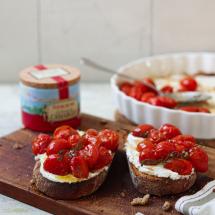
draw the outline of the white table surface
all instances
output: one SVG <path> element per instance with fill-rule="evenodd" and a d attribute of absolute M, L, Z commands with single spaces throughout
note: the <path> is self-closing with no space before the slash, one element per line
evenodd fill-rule
<path fill-rule="evenodd" d="M 110 119 L 113 119 L 114 109 L 114 105 L 112 100 L 111 91 L 110 87 L 108 83 L 84 83 L 81 87 L 81 111 L 83 112 Z M 5 135 L 22 127 L 20 116 L 19 91 L 18 85 L 9 85 L 0 85 L 0 95 L 1 99 L 0 110 L 0 136 Z M 43 215 L 50 214 L 45 212 L 10 198 L 0 194 L 0 215 L 25 215 L 29 214 L 34 215 Z"/>

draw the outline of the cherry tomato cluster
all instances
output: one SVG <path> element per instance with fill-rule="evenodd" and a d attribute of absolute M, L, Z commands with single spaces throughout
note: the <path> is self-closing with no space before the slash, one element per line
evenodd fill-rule
<path fill-rule="evenodd" d="M 46 153 L 47 157 L 44 163 L 44 169 L 49 172 L 58 175 L 64 175 L 71 174 L 78 178 L 87 178 L 90 171 L 95 171 L 107 165 L 111 162 L 113 157 L 113 152 L 117 151 L 119 137 L 117 132 L 107 129 L 105 129 L 99 132 L 93 129 L 88 129 L 82 137 L 77 131 L 69 126 L 61 126 L 54 131 L 53 137 L 47 134 L 40 134 L 33 140 L 32 145 L 32 150 L 35 155 L 42 154 Z"/>
<path fill-rule="evenodd" d="M 158 106 L 173 109 L 173 108 L 177 108 L 177 102 L 172 98 L 164 96 L 159 96 L 156 91 L 144 85 L 144 83 L 139 81 L 135 81 L 134 83 L 127 82 L 123 82 L 120 86 L 120 90 L 126 94 L 128 96 L 132 97 L 137 100 L 146 103 L 156 106 Z M 192 77 L 188 76 L 180 80 L 179 85 L 179 92 L 192 91 L 196 91 L 198 86 L 197 81 Z M 204 107 L 184 106 L 177 109 L 190 112 L 201 112 L 210 113 L 209 109 L 208 109 Z M 173 87 L 169 85 L 164 85 L 160 90 L 164 93 L 173 93 L 174 91 Z M 154 82 L 151 78 L 145 78 L 144 81 L 156 87 L 155 83 Z"/>
<path fill-rule="evenodd" d="M 190 135 L 183 135 L 179 129 L 173 125 L 167 124 L 162 125 L 159 129 L 155 129 L 152 125 L 144 124 L 140 125 L 133 130 L 132 135 L 138 137 L 142 137 L 145 139 L 137 145 L 137 150 L 140 154 L 139 155 L 139 160 L 141 164 L 152 165 L 164 162 L 164 167 L 180 174 L 181 175 L 189 175 L 194 167 L 198 172 L 206 172 L 208 168 L 208 157 L 204 150 L 197 146 L 196 142 L 194 137 Z"/>
<path fill-rule="evenodd" d="M 125 82 L 120 85 L 120 90 L 122 91 L 127 95 L 134 98 L 139 101 L 151 104 L 151 105 L 160 106 L 168 108 L 172 108 L 176 107 L 177 104 L 175 100 L 171 98 L 163 96 L 159 96 L 158 97 L 157 92 L 143 84 L 143 83 L 139 81 L 135 81 L 133 84 L 128 82 Z M 149 78 L 145 78 L 144 81 L 151 84 L 151 85 L 155 86 L 155 84 L 153 80 Z M 162 90 L 166 92 L 171 92 L 174 90 L 169 86 L 167 86 L 162 89 Z"/>

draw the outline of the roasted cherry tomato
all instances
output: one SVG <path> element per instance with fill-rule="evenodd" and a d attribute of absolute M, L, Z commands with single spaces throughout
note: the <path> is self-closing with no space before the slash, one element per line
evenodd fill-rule
<path fill-rule="evenodd" d="M 180 85 L 188 91 L 194 91 L 196 90 L 198 85 L 196 80 L 194 78 L 187 76 L 189 77 L 186 77 L 180 80 Z"/>
<path fill-rule="evenodd" d="M 204 107 L 199 107 L 198 112 L 211 113 L 209 109 Z"/>
<path fill-rule="evenodd" d="M 180 143 L 181 141 L 178 142 L 178 141 L 172 139 L 172 140 L 169 141 L 173 144 L 174 144 L 175 148 L 175 151 L 178 153 L 182 153 L 187 150 L 187 147 L 183 144 Z"/>
<path fill-rule="evenodd" d="M 58 175 L 65 175 L 69 174 L 70 170 L 70 166 L 68 162 L 65 160 L 63 155 L 56 154 L 52 154 L 47 157 L 44 163 L 44 169 L 49 172 Z"/>
<path fill-rule="evenodd" d="M 132 135 L 138 137 L 145 137 L 143 138 L 147 137 L 147 136 L 152 129 L 154 129 L 154 127 L 152 125 L 148 124 L 142 124 L 138 126 L 132 131 Z"/>
<path fill-rule="evenodd" d="M 179 135 L 175 137 L 171 140 L 174 142 L 176 149 L 177 153 L 178 152 L 186 151 L 192 148 L 196 143 L 195 138 L 193 136 L 189 135 Z"/>
<path fill-rule="evenodd" d="M 170 141 L 173 145 L 174 143 L 175 149 L 176 147 L 176 152 L 181 153 L 187 151 L 188 151 L 196 144 L 190 141 L 189 141 L 185 140 L 187 141 L 177 140 L 171 139 Z M 186 155 L 185 153 L 184 155 Z"/>
<path fill-rule="evenodd" d="M 184 107 L 180 107 L 179 110 L 181 110 L 189 112 L 197 112 L 210 113 L 210 110 L 208 108 L 202 107 L 188 106 L 182 106 Z"/>
<path fill-rule="evenodd" d="M 169 161 L 163 166 L 166 168 L 174 172 L 176 172 L 181 175 L 187 175 L 191 174 L 192 170 L 192 165 L 189 161 L 182 159 L 175 159 L 170 161 Z"/>
<path fill-rule="evenodd" d="M 195 145 L 196 141 L 194 137 L 190 135 L 177 135 L 179 136 L 175 136 L 173 139 L 173 140 L 180 141 L 189 141 L 194 143 Z"/>
<path fill-rule="evenodd" d="M 151 84 L 151 85 L 155 86 L 155 84 L 153 80 L 151 78 L 145 77 L 143 80 L 147 83 Z"/>
<path fill-rule="evenodd" d="M 146 86 L 143 82 L 139 81 L 135 81 L 133 85 L 129 91 L 130 92 L 126 95 L 128 95 L 138 100 L 141 100 L 143 94 L 148 92 L 152 92 L 157 93 L 155 92 L 150 88 Z M 144 78 L 144 81 L 154 86 L 155 86 L 155 84 L 152 79 L 148 78 Z M 127 91 L 128 93 L 128 90 Z"/>
<path fill-rule="evenodd" d="M 140 100 L 142 96 L 143 93 L 147 91 L 147 90 L 144 85 L 140 82 L 135 82 L 133 87 L 132 87 L 130 91 L 129 96 L 135 98 L 136 100 Z"/>
<path fill-rule="evenodd" d="M 177 103 L 173 98 L 162 96 L 159 96 L 151 98 L 148 100 L 148 103 L 155 106 L 159 106 L 169 108 L 175 108 L 177 104 Z"/>
<path fill-rule="evenodd" d="M 166 85 L 162 87 L 161 90 L 163 93 L 173 93 L 173 87 L 169 85 Z"/>
<path fill-rule="evenodd" d="M 170 139 L 177 136 L 181 134 L 181 132 L 178 128 L 171 124 L 165 124 L 161 126 L 159 130 L 167 139 Z"/>
<path fill-rule="evenodd" d="M 69 126 L 65 125 L 63 126 L 61 126 L 57 128 L 54 132 L 54 134 L 53 134 L 55 139 L 64 139 L 68 140 L 69 136 L 74 135 L 72 134 L 77 134 L 78 132 L 76 130 Z"/>
<path fill-rule="evenodd" d="M 195 143 L 191 141 L 178 141 L 177 140 L 178 144 L 183 145 L 186 151 L 192 148 L 193 146 L 194 148 Z"/>
<path fill-rule="evenodd" d="M 71 134 L 73 135 L 69 136 L 68 141 L 71 147 L 71 148 L 75 148 L 79 143 L 80 145 L 80 142 L 81 138 L 79 134 L 78 133 L 76 134 Z"/>
<path fill-rule="evenodd" d="M 71 161 L 70 166 L 72 174 L 73 175 L 78 178 L 87 178 L 89 174 L 89 169 L 87 163 L 83 157 L 79 156 L 76 156 L 71 159 Z"/>
<path fill-rule="evenodd" d="M 191 162 L 195 169 L 199 172 L 206 172 L 208 169 L 208 157 L 205 151 L 202 149 L 198 147 L 195 147 L 191 148 L 189 152 L 189 156 L 188 160 Z"/>
<path fill-rule="evenodd" d="M 146 77 L 142 80 L 145 82 L 152 85 L 156 88 L 156 84 L 155 83 L 151 78 Z M 155 92 L 153 93 L 157 94 L 157 91 L 153 90 L 155 89 L 150 88 L 145 85 L 145 86 L 147 90 L 144 92 Z"/>
<path fill-rule="evenodd" d="M 129 95 L 132 87 L 133 87 L 133 84 L 132 84 L 128 82 L 125 82 L 120 85 L 120 90 L 122 91 L 127 95 Z"/>
<path fill-rule="evenodd" d="M 100 169 L 109 164 L 110 164 L 112 160 L 112 156 L 108 149 L 104 148 L 106 147 L 100 146 L 99 149 L 99 156 L 97 161 L 96 164 L 95 164 L 93 169 L 95 170 Z"/>
<path fill-rule="evenodd" d="M 96 144 L 88 144 L 88 145 L 84 147 L 85 148 L 79 151 L 79 155 L 84 158 L 88 165 L 89 169 L 93 169 L 93 168 L 97 161 L 99 156 L 99 152 L 98 147 Z"/>
<path fill-rule="evenodd" d="M 147 148 L 147 149 L 154 150 L 155 148 L 154 144 L 148 139 L 145 139 L 137 145 L 137 151 L 139 151 L 139 152 Z"/>
<path fill-rule="evenodd" d="M 74 150 L 65 150 L 64 155 L 63 153 L 64 159 L 64 161 L 70 166 L 71 159 L 76 156 L 78 155 L 78 151 Z"/>
<path fill-rule="evenodd" d="M 86 132 L 87 135 L 94 136 L 98 136 L 98 131 L 94 129 L 88 129 Z"/>
<path fill-rule="evenodd" d="M 85 134 L 81 139 L 82 139 L 81 141 L 83 144 L 85 146 L 89 144 L 95 144 L 100 145 L 100 141 L 98 137 L 98 132 L 94 129 L 88 129 Z"/>
<path fill-rule="evenodd" d="M 139 87 L 141 90 L 142 94 L 149 91 L 149 89 L 143 82 L 139 81 L 135 81 L 134 84 L 134 86 Z M 150 81 L 146 78 L 144 78 L 144 82 L 145 80 L 148 84 Z"/>
<path fill-rule="evenodd" d="M 141 101 L 144 102 L 148 102 L 149 100 L 150 99 L 155 97 L 158 95 L 154 92 L 148 92 L 144 93 L 141 97 Z"/>
<path fill-rule="evenodd" d="M 142 150 L 139 155 L 139 162 L 142 164 L 144 164 L 148 162 L 149 161 L 153 161 L 157 160 L 157 158 L 154 150 L 153 150 L 146 148 Z"/>
<path fill-rule="evenodd" d="M 55 139 L 53 140 L 52 140 L 50 144 L 48 146 L 46 151 L 47 155 L 55 154 L 60 153 L 61 153 L 66 150 L 70 149 L 71 147 L 70 143 L 67 140 L 63 139 Z"/>
<path fill-rule="evenodd" d="M 119 143 L 118 144 L 119 138 L 119 136 L 117 132 L 107 129 L 105 129 L 99 132 L 99 138 L 101 142 L 101 145 L 110 150 L 114 152 L 115 151 L 117 150 Z"/>
<path fill-rule="evenodd" d="M 162 141 L 166 140 L 166 138 L 163 133 L 162 133 L 158 130 L 157 129 L 154 129 L 150 130 L 150 131 L 148 135 L 149 140 L 153 143 L 156 144 Z"/>
<path fill-rule="evenodd" d="M 47 134 L 40 134 L 33 140 L 32 145 L 32 151 L 35 155 L 40 154 L 41 154 L 45 153 L 47 148 L 51 141 L 51 137 Z"/>
<path fill-rule="evenodd" d="M 161 141 L 163 142 L 159 142 L 156 146 L 155 150 L 157 159 L 164 159 L 168 158 L 168 156 L 172 153 L 176 151 L 174 144 L 173 144 L 169 141 Z"/>

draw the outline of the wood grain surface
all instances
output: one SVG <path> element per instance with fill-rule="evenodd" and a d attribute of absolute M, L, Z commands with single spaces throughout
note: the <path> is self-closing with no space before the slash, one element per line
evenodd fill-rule
<path fill-rule="evenodd" d="M 120 131 L 121 140 L 120 143 L 120 149 L 116 154 L 111 168 L 105 183 L 101 186 L 99 190 L 90 196 L 76 200 L 70 201 L 54 200 L 38 192 L 31 183 L 32 171 L 35 162 L 31 150 L 31 141 L 37 133 L 26 129 L 21 129 L 11 134 L 0 139 L 0 193 L 11 197 L 54 214 L 78 214 L 82 214 L 93 215 L 98 214 L 111 215 L 136 214 L 136 212 L 142 212 L 146 215 L 163 214 L 179 214 L 174 210 L 174 202 L 183 194 L 175 196 L 168 196 L 160 198 L 154 196 L 150 197 L 149 204 L 146 206 L 131 206 L 130 203 L 133 198 L 138 197 L 142 197 L 142 194 L 138 193 L 134 188 L 131 181 L 126 160 L 125 153 L 123 150 L 123 145 L 127 134 L 133 127 L 132 125 L 114 122 L 88 115 L 82 113 L 82 124 L 80 129 L 94 128 L 98 129 L 107 128 L 111 128 Z M 215 178 L 215 149 L 207 147 L 205 148 L 209 155 L 209 170 L 207 175 L 199 175 L 197 182 L 190 191 L 186 194 L 195 192 L 213 178 Z M 173 206 L 169 212 L 164 212 L 161 208 L 166 200 L 170 201 Z"/>

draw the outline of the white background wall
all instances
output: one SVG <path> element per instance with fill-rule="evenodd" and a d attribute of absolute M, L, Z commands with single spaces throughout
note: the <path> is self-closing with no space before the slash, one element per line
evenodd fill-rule
<path fill-rule="evenodd" d="M 0 82 L 8 82 L 17 81 L 19 71 L 27 66 L 42 63 L 61 63 L 70 64 L 80 67 L 84 80 L 94 81 L 107 80 L 108 76 L 98 72 L 92 71 L 85 67 L 79 65 L 79 60 L 81 56 L 88 57 L 111 67 L 115 68 L 130 61 L 144 56 L 153 55 L 159 53 L 181 51 L 196 51 L 200 50 L 211 51 L 215 50 L 215 0 L 16 0 L 0 0 Z"/>

